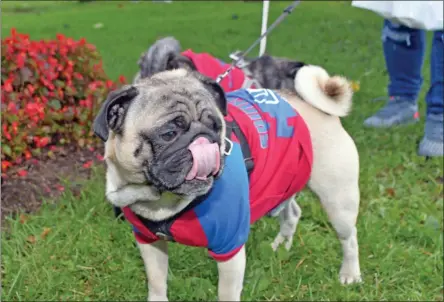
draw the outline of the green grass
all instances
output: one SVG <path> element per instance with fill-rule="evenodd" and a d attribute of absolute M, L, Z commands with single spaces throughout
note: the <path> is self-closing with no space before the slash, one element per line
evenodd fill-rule
<path fill-rule="evenodd" d="M 443 300 L 442 261 L 443 239 L 443 184 L 436 179 L 443 176 L 443 159 L 425 160 L 416 156 L 416 141 L 422 137 L 423 123 L 392 130 L 369 130 L 362 127 L 363 120 L 381 105 L 368 100 L 384 94 L 387 81 L 380 39 L 381 19 L 372 13 L 352 8 L 348 2 L 303 2 L 286 21 L 274 31 L 268 41 L 268 51 L 274 55 L 295 58 L 323 66 L 331 73 L 342 74 L 361 83 L 361 90 L 355 94 L 353 113 L 342 121 L 355 140 L 361 156 L 361 203 L 358 227 L 363 285 L 340 286 L 337 278 L 341 257 L 340 245 L 318 202 L 311 193 L 305 190 L 299 201 L 303 211 L 292 251 L 273 254 L 269 245 L 278 231 L 278 221 L 266 218 L 255 224 L 247 245 L 248 261 L 243 296 L 245 300 Z M 103 169 L 98 168 L 93 179 L 87 184 L 80 197 L 67 192 L 57 204 L 47 203 L 24 224 L 11 218 L 9 232 L 2 231 L 2 300 L 143 300 L 147 297 L 144 270 L 128 224 L 114 221 L 110 206 L 105 202 Z M 126 3 L 121 9 L 116 1 L 86 4 L 41 2 L 39 13 L 16 13 L 10 8 L 20 4 L 3 2 L 2 30 L 5 37 L 12 27 L 30 34 L 33 39 L 52 38 L 58 31 L 75 38 L 85 37 L 101 51 L 107 73 L 115 79 L 120 73 L 131 79 L 136 71 L 138 57 L 158 36 L 175 35 L 185 48 L 208 52 L 225 59 L 230 51 L 247 48 L 259 35 L 262 9 L 261 3 L 221 2 Z M 169 300 L 216 300 L 217 269 L 204 250 L 175 245 L 170 251 Z M 288 2 L 271 4 L 270 23 L 279 15 Z M 424 65 L 425 84 L 421 98 L 421 112 L 424 112 L 424 95 L 429 82 L 429 59 Z M 52 228 L 46 238 L 41 240 L 40 235 L 45 227 Z M 31 244 L 26 239 L 33 234 L 38 240 Z M 104 24 L 103 28 L 94 30 L 93 25 L 100 22 Z M 232 19 L 233 14 L 239 15 L 237 20 Z"/>

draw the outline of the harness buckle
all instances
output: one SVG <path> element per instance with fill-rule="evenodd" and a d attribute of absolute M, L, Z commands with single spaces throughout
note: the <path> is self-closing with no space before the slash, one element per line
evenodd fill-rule
<path fill-rule="evenodd" d="M 156 232 L 155 235 L 161 240 L 168 241 L 172 241 L 172 237 L 170 235 L 162 233 L 163 232 Z"/>
<path fill-rule="evenodd" d="M 229 139 L 226 137 L 224 139 L 227 144 L 228 142 L 228 146 L 226 143 L 225 148 L 224 155 L 228 156 L 229 155 L 231 154 L 233 147 L 233 142 Z M 227 151 L 227 146 L 229 147 Z"/>

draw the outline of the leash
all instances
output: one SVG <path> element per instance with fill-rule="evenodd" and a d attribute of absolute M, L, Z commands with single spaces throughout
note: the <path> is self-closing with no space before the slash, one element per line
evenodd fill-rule
<path fill-rule="evenodd" d="M 216 82 L 219 83 L 236 67 L 238 61 L 242 61 L 249 52 L 260 43 L 263 38 L 265 37 L 293 11 L 296 6 L 300 4 L 300 0 L 295 0 L 291 5 L 284 9 L 282 13 L 270 27 L 251 45 L 246 51 L 242 53 L 235 59 L 233 59 L 231 64 L 228 69 L 217 77 Z"/>

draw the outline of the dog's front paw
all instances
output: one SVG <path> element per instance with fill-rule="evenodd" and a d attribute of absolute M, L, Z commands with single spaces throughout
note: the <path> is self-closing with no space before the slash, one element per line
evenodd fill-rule
<path fill-rule="evenodd" d="M 340 282 L 344 285 L 356 283 L 361 283 L 362 279 L 360 271 L 359 264 L 352 262 L 344 262 L 341 267 L 339 275 Z"/>
<path fill-rule="evenodd" d="M 148 302 L 155 301 L 168 301 L 168 298 L 165 296 L 154 295 L 156 294 L 152 295 L 148 295 L 148 299 L 147 300 Z"/>
<path fill-rule="evenodd" d="M 285 242 L 285 248 L 288 252 L 291 249 L 293 240 L 293 235 L 289 236 L 285 236 L 280 233 L 276 236 L 276 237 L 271 245 L 272 249 L 276 252 L 278 248 L 281 244 Z"/>

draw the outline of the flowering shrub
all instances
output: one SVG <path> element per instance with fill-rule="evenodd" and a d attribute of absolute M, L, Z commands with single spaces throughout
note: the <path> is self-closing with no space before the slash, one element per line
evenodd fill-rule
<path fill-rule="evenodd" d="M 3 172 L 15 163 L 20 163 L 24 158 L 28 159 L 41 154 L 44 147 L 48 147 L 74 143 L 81 147 L 91 147 L 98 143 L 92 132 L 92 123 L 96 113 L 109 91 L 116 88 L 125 82 L 125 78 L 121 75 L 118 82 L 114 82 L 108 79 L 103 69 L 100 57 L 95 47 L 87 42 L 84 38 L 77 41 L 57 33 L 55 40 L 30 41 L 29 35 L 17 33 L 16 29 L 11 29 L 11 35 L 3 39 L 1 45 L 1 105 L 2 121 L 1 151 L 1 167 Z"/>

